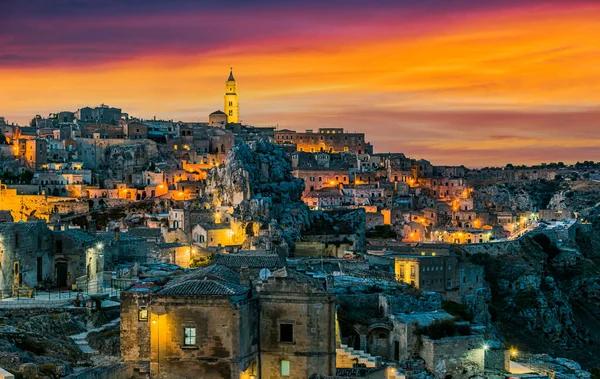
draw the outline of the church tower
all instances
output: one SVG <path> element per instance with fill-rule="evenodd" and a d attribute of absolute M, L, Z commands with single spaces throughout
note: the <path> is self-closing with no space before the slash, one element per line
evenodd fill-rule
<path fill-rule="evenodd" d="M 227 116 L 227 123 L 239 123 L 239 108 L 237 92 L 237 85 L 232 73 L 232 68 L 230 74 L 226 82 L 226 91 L 224 99 L 225 103 L 224 109 Z"/>

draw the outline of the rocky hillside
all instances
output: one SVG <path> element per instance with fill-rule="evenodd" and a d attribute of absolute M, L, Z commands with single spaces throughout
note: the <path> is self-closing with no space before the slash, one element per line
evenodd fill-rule
<path fill-rule="evenodd" d="M 253 221 L 263 222 L 265 228 L 275 218 L 277 224 L 268 226 L 273 232 L 280 231 L 278 236 L 271 236 L 276 239 L 281 239 L 293 248 L 294 243 L 300 236 L 301 231 L 310 225 L 308 207 L 302 202 L 301 197 L 304 186 L 304 181 L 293 177 L 291 164 L 286 157 L 284 151 L 279 147 L 265 140 L 259 140 L 234 146 L 229 153 L 225 165 L 211 169 L 207 175 L 206 186 L 206 196 L 213 206 L 233 206 L 235 215 L 242 221 Z"/>
<path fill-rule="evenodd" d="M 534 181 L 524 182 L 499 183 L 483 187 L 475 188 L 474 195 L 476 209 L 486 209 L 491 210 L 499 208 L 516 211 L 528 211 L 546 208 L 555 194 L 562 189 L 568 189 L 568 183 L 557 180 L 538 180 Z"/>
<path fill-rule="evenodd" d="M 68 336 L 83 332 L 89 327 L 96 327 L 115 317 L 114 312 L 96 312 L 89 315 L 82 309 L 76 309 L 68 312 L 42 309 L 26 309 L 20 310 L 0 311 L 0 367 L 15 374 L 16 378 L 59 378 L 74 372 L 74 368 L 91 366 L 92 362 Z M 35 368 L 35 374 L 28 372 L 28 364 L 33 364 Z"/>

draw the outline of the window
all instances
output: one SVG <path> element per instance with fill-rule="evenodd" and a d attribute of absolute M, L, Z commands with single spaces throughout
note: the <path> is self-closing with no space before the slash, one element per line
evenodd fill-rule
<path fill-rule="evenodd" d="M 38 283 L 43 281 L 43 259 L 42 257 L 38 257 L 37 260 L 37 279 Z M 40 238 L 38 235 L 38 239 Z"/>
<path fill-rule="evenodd" d="M 196 328 L 184 328 L 184 345 L 195 345 L 196 343 Z"/>
<path fill-rule="evenodd" d="M 148 311 L 145 307 L 141 307 L 138 312 L 138 320 L 141 321 L 147 321 L 148 319 Z"/>
<path fill-rule="evenodd" d="M 290 361 L 288 360 L 283 360 L 281 361 L 280 362 L 280 375 L 283 376 L 290 376 Z"/>
<path fill-rule="evenodd" d="M 293 333 L 293 324 L 286 324 L 282 323 L 281 325 L 280 323 L 280 342 L 294 342 Z"/>

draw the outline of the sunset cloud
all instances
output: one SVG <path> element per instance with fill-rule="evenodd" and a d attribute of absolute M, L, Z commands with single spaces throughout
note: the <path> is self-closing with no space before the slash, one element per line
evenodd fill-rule
<path fill-rule="evenodd" d="M 430 1 L 347 1 L 287 3 L 277 1 L 233 2 L 227 6 L 205 2 L 120 1 L 96 2 L 60 0 L 52 4 L 39 0 L 0 5 L 0 115 L 23 124 L 36 115 L 103 103 L 120 107 L 134 116 L 204 121 L 209 113 L 222 107 L 222 90 L 229 66 L 233 66 L 239 85 L 241 117 L 245 123 L 303 129 L 332 125 L 365 132 L 377 151 L 400 151 L 432 160 L 435 164 L 464 164 L 470 166 L 562 160 L 600 160 L 597 130 L 600 117 L 600 39 L 600 3 L 589 1 Z"/>

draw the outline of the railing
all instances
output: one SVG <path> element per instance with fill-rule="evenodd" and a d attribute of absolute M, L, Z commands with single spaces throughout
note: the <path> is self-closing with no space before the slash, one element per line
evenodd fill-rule
<path fill-rule="evenodd" d="M 44 292 L 40 292 L 32 289 L 33 293 L 32 296 L 21 296 L 19 291 L 15 291 L 16 296 L 12 296 L 14 291 L 0 291 L 0 297 L 5 300 L 0 301 L 0 309 L 34 308 L 61 308 L 72 304 L 74 299 L 77 297 L 77 292 L 70 290 L 59 290 Z"/>

